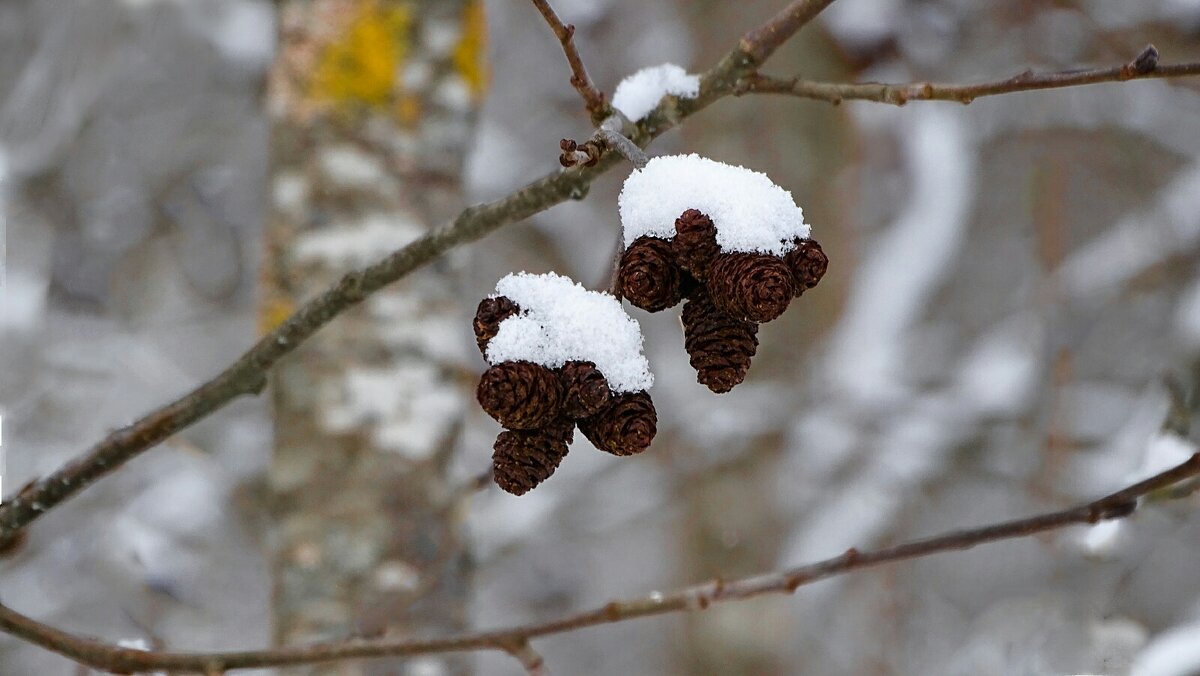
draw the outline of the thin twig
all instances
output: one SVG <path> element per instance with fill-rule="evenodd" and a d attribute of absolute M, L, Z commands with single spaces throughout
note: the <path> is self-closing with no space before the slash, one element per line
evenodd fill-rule
<path fill-rule="evenodd" d="M 649 161 L 648 157 L 645 152 L 620 132 L 601 125 L 596 134 L 603 140 L 607 147 L 618 153 L 639 169 L 644 168 Z"/>
<path fill-rule="evenodd" d="M 67 633 L 0 605 L 0 630 L 96 669 L 119 672 L 166 671 L 189 673 L 223 672 L 236 669 L 265 668 L 363 658 L 390 657 L 481 650 L 498 650 L 519 656 L 530 640 L 593 626 L 670 613 L 698 611 L 717 603 L 793 591 L 816 581 L 868 568 L 1061 529 L 1067 526 L 1128 517 L 1137 509 L 1138 499 L 1200 474 L 1200 452 L 1184 463 L 1090 503 L 1073 508 L 972 529 L 950 531 L 941 535 L 871 551 L 848 550 L 839 556 L 785 570 L 727 581 L 718 579 L 667 593 L 652 593 L 644 597 L 607 603 L 603 606 L 549 621 L 436 639 L 399 638 L 363 639 L 256 651 L 213 653 L 164 652 L 132 650 Z"/>
<path fill-rule="evenodd" d="M 773 93 L 826 101 L 836 105 L 846 100 L 862 100 L 901 106 L 911 101 L 937 100 L 969 104 L 977 98 L 1026 91 L 1073 87 L 1092 84 L 1181 77 L 1200 75 L 1200 63 L 1157 65 L 1158 52 L 1151 45 L 1130 63 L 1113 67 L 1045 73 L 1024 72 L 1006 79 L 976 84 L 939 84 L 927 82 L 900 84 L 868 83 L 836 83 L 794 79 L 782 79 L 756 74 L 750 75 L 739 84 L 739 93 Z"/>
<path fill-rule="evenodd" d="M 598 124 L 610 114 L 610 106 L 606 103 L 604 94 L 593 84 L 573 39 L 575 29 L 574 25 L 563 23 L 547 0 L 532 0 L 534 5 L 542 15 L 553 31 L 559 41 L 572 73 L 570 81 L 581 97 L 594 124 Z"/>
<path fill-rule="evenodd" d="M 452 249 L 477 240 L 503 226 L 524 219 L 569 199 L 583 199 L 592 181 L 617 163 L 616 156 L 601 157 L 594 166 L 547 175 L 498 200 L 466 209 L 451 223 L 427 234 L 375 264 L 344 276 L 337 284 L 304 305 L 219 374 L 191 392 L 111 434 L 56 471 L 23 487 L 16 495 L 0 504 L 0 552 L 11 551 L 21 529 L 134 457 L 219 410 L 240 396 L 259 393 L 265 387 L 268 370 L 329 322 L 379 289 L 404 277 Z M 759 51 L 755 28 L 740 39 L 739 45 L 702 76 L 699 96 L 681 101 L 668 112 L 664 103 L 632 128 L 632 140 L 643 145 L 720 99 L 733 94 L 736 81 L 750 74 L 757 63 L 746 50 Z M 768 24 L 784 24 L 792 34 L 802 26 L 791 19 L 794 3 L 782 12 L 789 20 L 772 19 Z M 766 32 L 773 42 L 783 35 L 778 28 Z M 832 0 L 819 0 L 822 7 Z"/>
<path fill-rule="evenodd" d="M 530 644 L 527 640 L 522 639 L 507 647 L 506 650 L 511 655 L 518 660 L 529 676 L 549 676 L 549 672 L 544 659 Z"/>
<path fill-rule="evenodd" d="M 740 42 L 740 50 L 751 62 L 754 66 L 761 65 L 783 44 L 788 40 L 802 27 L 812 20 L 835 0 L 793 0 L 790 4 L 765 23 L 745 34 Z"/>

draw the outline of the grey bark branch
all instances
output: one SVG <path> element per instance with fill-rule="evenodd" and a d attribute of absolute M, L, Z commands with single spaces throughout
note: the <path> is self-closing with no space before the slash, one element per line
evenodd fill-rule
<path fill-rule="evenodd" d="M 738 85 L 738 93 L 772 93 L 825 101 L 835 104 L 848 100 L 860 100 L 902 106 L 911 101 L 947 101 L 968 104 L 978 98 L 1027 91 L 1073 87 L 1093 84 L 1182 77 L 1200 75 L 1200 63 L 1157 65 L 1158 51 L 1149 45 L 1135 60 L 1121 66 L 1047 73 L 1023 72 L 1010 78 L 977 84 L 943 84 L 924 82 L 895 84 L 873 83 L 835 83 L 805 80 L 797 78 L 787 80 L 753 73 Z"/>
<path fill-rule="evenodd" d="M 959 530 L 872 551 L 847 550 L 843 555 L 785 570 L 727 581 L 717 579 L 664 594 L 655 592 L 641 598 L 611 602 L 593 609 L 544 622 L 436 639 L 362 639 L 258 651 L 215 653 L 158 652 L 128 649 L 63 632 L 0 605 L 0 630 L 94 668 L 122 672 L 165 670 L 184 673 L 219 673 L 237 669 L 274 667 L 349 659 L 487 650 L 503 651 L 518 657 L 528 669 L 531 664 L 541 668 L 540 656 L 522 649 L 531 639 L 644 617 L 703 610 L 715 603 L 793 592 L 798 588 L 820 580 L 876 566 L 975 547 L 979 545 L 1030 536 L 1070 526 L 1124 518 L 1134 513 L 1140 499 L 1200 475 L 1200 452 L 1182 464 L 1086 504 L 1063 510 L 971 529 Z"/>

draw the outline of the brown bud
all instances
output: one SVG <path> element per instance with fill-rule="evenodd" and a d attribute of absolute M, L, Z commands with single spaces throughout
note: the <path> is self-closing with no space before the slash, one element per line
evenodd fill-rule
<path fill-rule="evenodd" d="M 773 320 L 784 312 L 796 292 L 791 270 L 782 258 L 768 254 L 736 252 L 719 254 L 710 269 L 707 288 L 714 305 L 719 309 L 736 318 L 760 323 Z"/>
<path fill-rule="evenodd" d="M 692 366 L 697 372 L 697 381 L 716 393 L 727 392 L 743 381 L 758 345 L 756 324 L 734 318 L 718 310 L 706 294 L 698 292 L 686 302 L 682 311 L 685 345 Z"/>
<path fill-rule="evenodd" d="M 563 413 L 571 419 L 575 420 L 593 415 L 604 409 L 610 403 L 611 393 L 607 380 L 592 362 L 572 361 L 566 363 L 560 370 L 564 396 Z"/>
<path fill-rule="evenodd" d="M 621 456 L 627 456 L 642 452 L 650 445 L 656 433 L 657 417 L 653 403 L 648 393 L 641 391 L 615 396 L 611 405 L 600 413 L 578 421 L 579 430 L 597 449 Z"/>
<path fill-rule="evenodd" d="M 817 241 L 810 239 L 796 240 L 796 247 L 785 255 L 784 260 L 791 270 L 795 281 L 795 293 L 798 298 L 805 290 L 815 287 L 827 271 L 828 265 L 828 258 Z"/>
<path fill-rule="evenodd" d="M 528 430 L 505 430 L 499 434 L 494 445 L 493 462 L 493 479 L 500 488 L 514 495 L 524 494 L 551 476 L 567 453 L 568 449 L 567 442 L 554 431 L 546 429 Z"/>
<path fill-rule="evenodd" d="M 485 298 L 479 303 L 473 323 L 474 331 L 479 349 L 482 353 L 486 353 L 487 344 L 498 332 L 500 323 L 505 319 L 518 313 L 520 309 L 513 301 L 503 295 L 492 298 Z"/>
<path fill-rule="evenodd" d="M 634 240 L 621 256 L 618 273 L 618 280 L 622 295 L 637 307 L 650 312 L 657 312 L 678 304 L 682 299 L 682 272 L 676 264 L 671 242 L 645 235 Z"/>
<path fill-rule="evenodd" d="M 543 426 L 557 417 L 561 411 L 561 386 L 557 374 L 547 367 L 523 361 L 514 361 L 499 364 L 490 368 L 482 375 L 476 392 L 478 401 L 485 411 L 504 426 L 513 429 L 530 429 Z"/>
<path fill-rule="evenodd" d="M 719 252 L 719 247 L 716 241 L 716 228 L 709 217 L 696 209 L 688 209 L 676 220 L 675 227 L 676 234 L 672 241 L 678 264 L 698 280 L 705 280 L 710 266 Z"/>

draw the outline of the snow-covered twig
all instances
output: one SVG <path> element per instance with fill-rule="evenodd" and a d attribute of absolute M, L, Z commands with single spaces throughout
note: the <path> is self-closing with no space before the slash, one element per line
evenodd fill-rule
<path fill-rule="evenodd" d="M 1128 517 L 1136 510 L 1140 498 L 1200 475 L 1200 453 L 1183 463 L 1095 501 L 1073 508 L 971 529 L 959 530 L 872 551 L 849 550 L 839 556 L 789 569 L 727 581 L 718 579 L 667 593 L 653 592 L 641 598 L 610 602 L 602 606 L 549 621 L 436 639 L 392 638 L 362 639 L 256 651 L 212 653 L 194 653 L 133 650 L 64 632 L 0 605 L 0 630 L 96 669 L 123 673 L 162 670 L 181 673 L 219 673 L 237 669 L 266 668 L 354 659 L 498 649 L 518 657 L 529 673 L 545 673 L 540 655 L 528 648 L 529 640 L 594 626 L 671 613 L 705 610 L 712 604 L 773 594 L 793 593 L 798 588 L 820 580 L 876 566 L 970 548 L 987 543 L 1022 538 L 1070 526 Z"/>
<path fill-rule="evenodd" d="M 0 506 L 0 552 L 13 549 L 19 530 L 138 455 L 215 412 L 240 396 L 259 393 L 265 386 L 268 371 L 329 322 L 386 285 L 391 284 L 455 248 L 477 240 L 507 224 L 517 222 L 570 199 L 583 199 L 592 181 L 620 160 L 614 153 L 600 158 L 594 166 L 556 172 L 534 181 L 499 200 L 467 208 L 450 223 L 428 233 L 372 265 L 344 276 L 337 284 L 298 308 L 293 314 L 219 374 L 192 391 L 112 433 L 78 457 L 46 477 L 32 481 Z M 763 59 L 754 55 L 768 53 L 804 25 L 796 20 L 796 5 L 812 5 L 817 8 L 804 15 L 810 19 L 833 0 L 818 0 L 807 3 L 794 2 L 767 23 L 743 36 L 738 45 L 702 76 L 699 96 L 684 100 L 669 117 L 663 111 L 665 103 L 634 126 L 631 138 L 642 146 L 716 101 L 733 94 L 736 82 L 752 73 Z M 760 49 L 759 39 L 768 40 L 770 49 Z"/>
<path fill-rule="evenodd" d="M 563 23 L 547 0 L 532 0 L 534 5 L 542 15 L 555 34 L 559 41 L 572 73 L 570 82 L 580 95 L 593 122 L 597 124 L 609 115 L 610 110 L 603 93 L 599 91 L 591 80 L 573 39 L 575 29 L 574 25 Z"/>
<path fill-rule="evenodd" d="M 1200 75 L 1200 62 L 1158 65 L 1159 52 L 1151 44 L 1132 61 L 1124 65 L 1102 68 L 1045 73 L 1035 73 L 1028 70 L 1009 78 L 977 84 L 942 84 L 919 82 L 903 84 L 818 82 L 796 78 L 784 79 L 757 74 L 749 75 L 738 87 L 739 93 L 773 93 L 826 101 L 836 105 L 846 100 L 862 100 L 901 106 L 911 101 L 948 101 L 969 104 L 977 98 L 1026 91 L 1061 88 L 1144 79 L 1159 79 Z"/>

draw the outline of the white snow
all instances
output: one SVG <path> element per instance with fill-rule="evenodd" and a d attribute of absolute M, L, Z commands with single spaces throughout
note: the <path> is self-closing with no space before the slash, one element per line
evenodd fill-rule
<path fill-rule="evenodd" d="M 399 212 L 368 214 L 357 221 L 338 224 L 332 227 L 308 232 L 300 236 L 295 248 L 295 258 L 302 263 L 323 263 L 329 265 L 361 267 L 374 262 L 388 254 L 411 243 L 424 233 L 418 221 Z"/>
<path fill-rule="evenodd" d="M 668 63 L 656 66 L 644 68 L 623 79 L 616 88 L 613 96 L 612 105 L 630 120 L 637 121 L 652 111 L 664 96 L 672 95 L 684 98 L 694 98 L 699 94 L 700 78 L 696 75 L 690 75 L 680 66 Z"/>
<path fill-rule="evenodd" d="M 763 173 L 690 154 L 654 157 L 643 169 L 637 169 L 626 179 L 618 201 L 626 247 L 640 236 L 673 237 L 675 220 L 687 209 L 694 208 L 710 216 L 717 230 L 717 243 L 724 252 L 760 252 L 781 255 L 793 249 L 793 238 L 808 238 L 812 229 L 804 222 L 802 209 L 796 205 L 790 193 L 774 183 Z"/>
<path fill-rule="evenodd" d="M 507 275 L 497 283 L 495 296 L 506 296 L 520 306 L 521 312 L 501 322 L 497 335 L 490 340 L 486 355 L 488 362 L 493 365 L 509 361 L 527 361 L 556 369 L 571 360 L 591 361 L 606 378 L 611 389 L 618 394 L 648 390 L 654 381 L 648 362 L 642 353 L 643 338 L 639 324 L 626 313 L 617 299 L 609 294 L 590 291 L 568 278 L 551 273 L 538 275 L 523 272 Z"/>
<path fill-rule="evenodd" d="M 1188 440 L 1173 433 L 1166 432 L 1154 435 L 1147 443 L 1140 468 L 1131 473 L 1127 478 L 1130 482 L 1141 481 L 1184 463 L 1197 451 L 1197 447 Z"/>
<path fill-rule="evenodd" d="M 1106 559 L 1114 555 L 1119 549 L 1125 537 L 1125 528 L 1123 522 L 1114 519 L 1100 522 L 1087 528 L 1083 533 L 1079 535 L 1078 542 L 1085 554 L 1095 559 Z"/>
<path fill-rule="evenodd" d="M 1134 676 L 1188 676 L 1196 674 L 1200 666 L 1200 624 L 1191 624 L 1171 628 L 1155 636 L 1148 646 L 1135 657 L 1130 674 Z"/>

